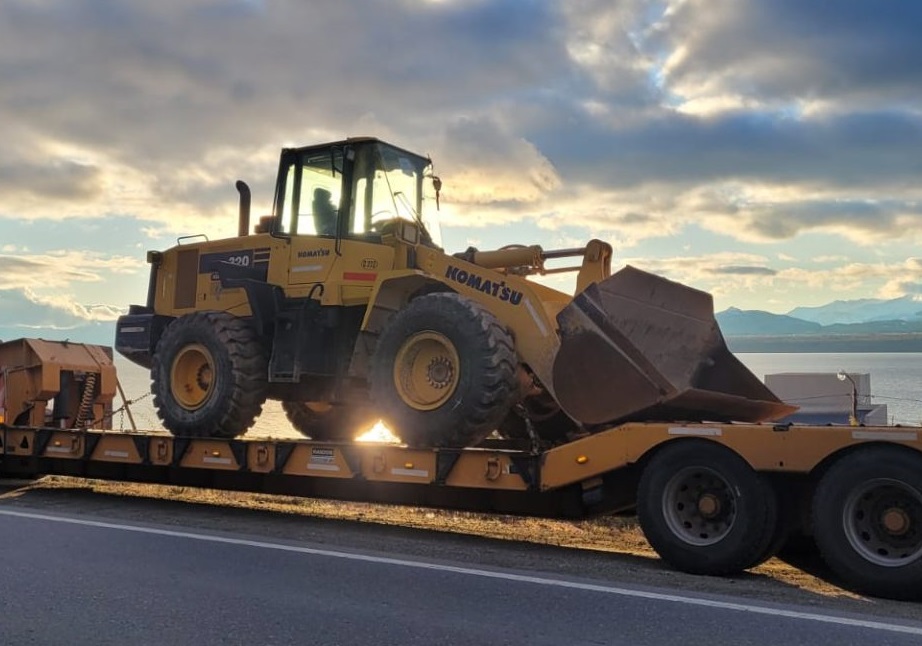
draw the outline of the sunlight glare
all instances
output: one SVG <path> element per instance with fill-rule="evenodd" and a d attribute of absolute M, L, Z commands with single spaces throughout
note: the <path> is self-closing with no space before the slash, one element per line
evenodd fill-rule
<path fill-rule="evenodd" d="M 383 422 L 379 420 L 367 431 L 357 437 L 355 441 L 362 442 L 400 443 L 400 439 L 395 436 Z"/>

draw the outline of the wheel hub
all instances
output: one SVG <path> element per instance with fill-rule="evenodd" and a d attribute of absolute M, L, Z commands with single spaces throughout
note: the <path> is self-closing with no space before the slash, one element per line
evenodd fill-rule
<path fill-rule="evenodd" d="M 397 393 L 403 402 L 414 409 L 424 411 L 437 409 L 451 399 L 458 385 L 459 380 L 460 358 L 451 340 L 443 334 L 432 331 L 424 331 L 412 335 L 406 339 L 398 352 L 394 362 L 393 375 Z"/>
<path fill-rule="evenodd" d="M 212 381 L 213 374 L 210 366 L 206 364 L 207 365 L 202 365 L 198 371 L 196 381 L 197 385 L 201 390 L 206 391 L 209 389 Z"/>
<path fill-rule="evenodd" d="M 886 567 L 900 567 L 922 558 L 922 493 L 901 481 L 883 478 L 866 482 L 849 493 L 843 511 L 843 521 L 846 537 L 857 553 L 870 562 Z"/>
<path fill-rule="evenodd" d="M 449 386 L 452 381 L 454 371 L 450 359 L 444 356 L 440 356 L 432 359 L 429 364 L 427 375 L 428 382 L 433 388 L 442 389 Z"/>
<path fill-rule="evenodd" d="M 719 542 L 725 538 L 732 529 L 736 520 L 736 510 L 735 499 L 729 484 L 719 472 L 706 467 L 687 467 L 677 472 L 667 483 L 662 500 L 663 508 L 663 517 L 673 534 L 684 542 L 697 546 L 708 546 Z"/>
<path fill-rule="evenodd" d="M 705 493 L 699 498 L 697 507 L 699 512 L 704 518 L 712 519 L 718 516 L 722 507 L 720 498 L 712 493 Z"/>
<path fill-rule="evenodd" d="M 892 508 L 885 510 L 882 516 L 881 523 L 884 529 L 891 534 L 898 536 L 906 534 L 911 526 L 911 520 L 907 513 L 903 510 L 898 508 Z"/>
<path fill-rule="evenodd" d="M 211 352 L 204 346 L 200 344 L 192 344 L 185 347 L 177 353 L 171 367 L 170 376 L 170 386 L 173 397 L 179 405 L 188 410 L 197 410 L 206 404 L 214 390 L 214 362 Z"/>

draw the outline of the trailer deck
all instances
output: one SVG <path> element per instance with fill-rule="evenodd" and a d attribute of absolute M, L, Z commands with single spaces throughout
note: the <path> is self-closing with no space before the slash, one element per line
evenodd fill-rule
<path fill-rule="evenodd" d="M 922 454 L 922 429 L 907 427 L 798 426 L 762 424 L 706 424 L 628 423 L 540 452 L 509 448 L 510 443 L 488 441 L 474 449 L 413 449 L 397 444 L 353 442 L 337 443 L 263 437 L 238 439 L 184 438 L 157 431 L 122 431 L 17 427 L 0 424 L 0 477 L 29 477 L 59 475 L 312 496 L 382 501 L 405 500 L 414 503 L 546 516 L 579 516 L 634 507 L 640 467 L 666 442 L 690 438 L 707 439 L 735 451 L 756 471 L 772 474 L 816 475 L 839 455 L 868 443 L 900 444 Z"/>

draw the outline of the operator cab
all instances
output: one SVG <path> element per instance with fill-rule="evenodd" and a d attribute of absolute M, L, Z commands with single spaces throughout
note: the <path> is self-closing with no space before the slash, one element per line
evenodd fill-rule
<path fill-rule="evenodd" d="M 432 202 L 436 201 L 440 182 L 432 175 L 431 160 L 373 138 L 354 138 L 339 142 L 294 149 L 282 149 L 273 217 L 273 232 L 278 234 L 365 239 L 378 242 L 396 218 L 417 222 L 438 243 L 439 232 Z"/>

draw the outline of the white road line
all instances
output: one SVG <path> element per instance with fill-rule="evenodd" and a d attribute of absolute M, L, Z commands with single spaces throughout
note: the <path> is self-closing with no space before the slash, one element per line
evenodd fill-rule
<path fill-rule="evenodd" d="M 296 546 L 260 541 L 233 538 L 67 517 L 0 509 L 0 515 L 19 517 L 147 534 L 251 547 L 381 564 L 444 572 L 562 588 L 579 590 L 713 608 L 795 619 L 882 631 L 918 635 L 922 635 L 922 627 L 918 627 L 790 610 L 646 591 L 589 583 L 561 580 L 465 567 Z"/>

